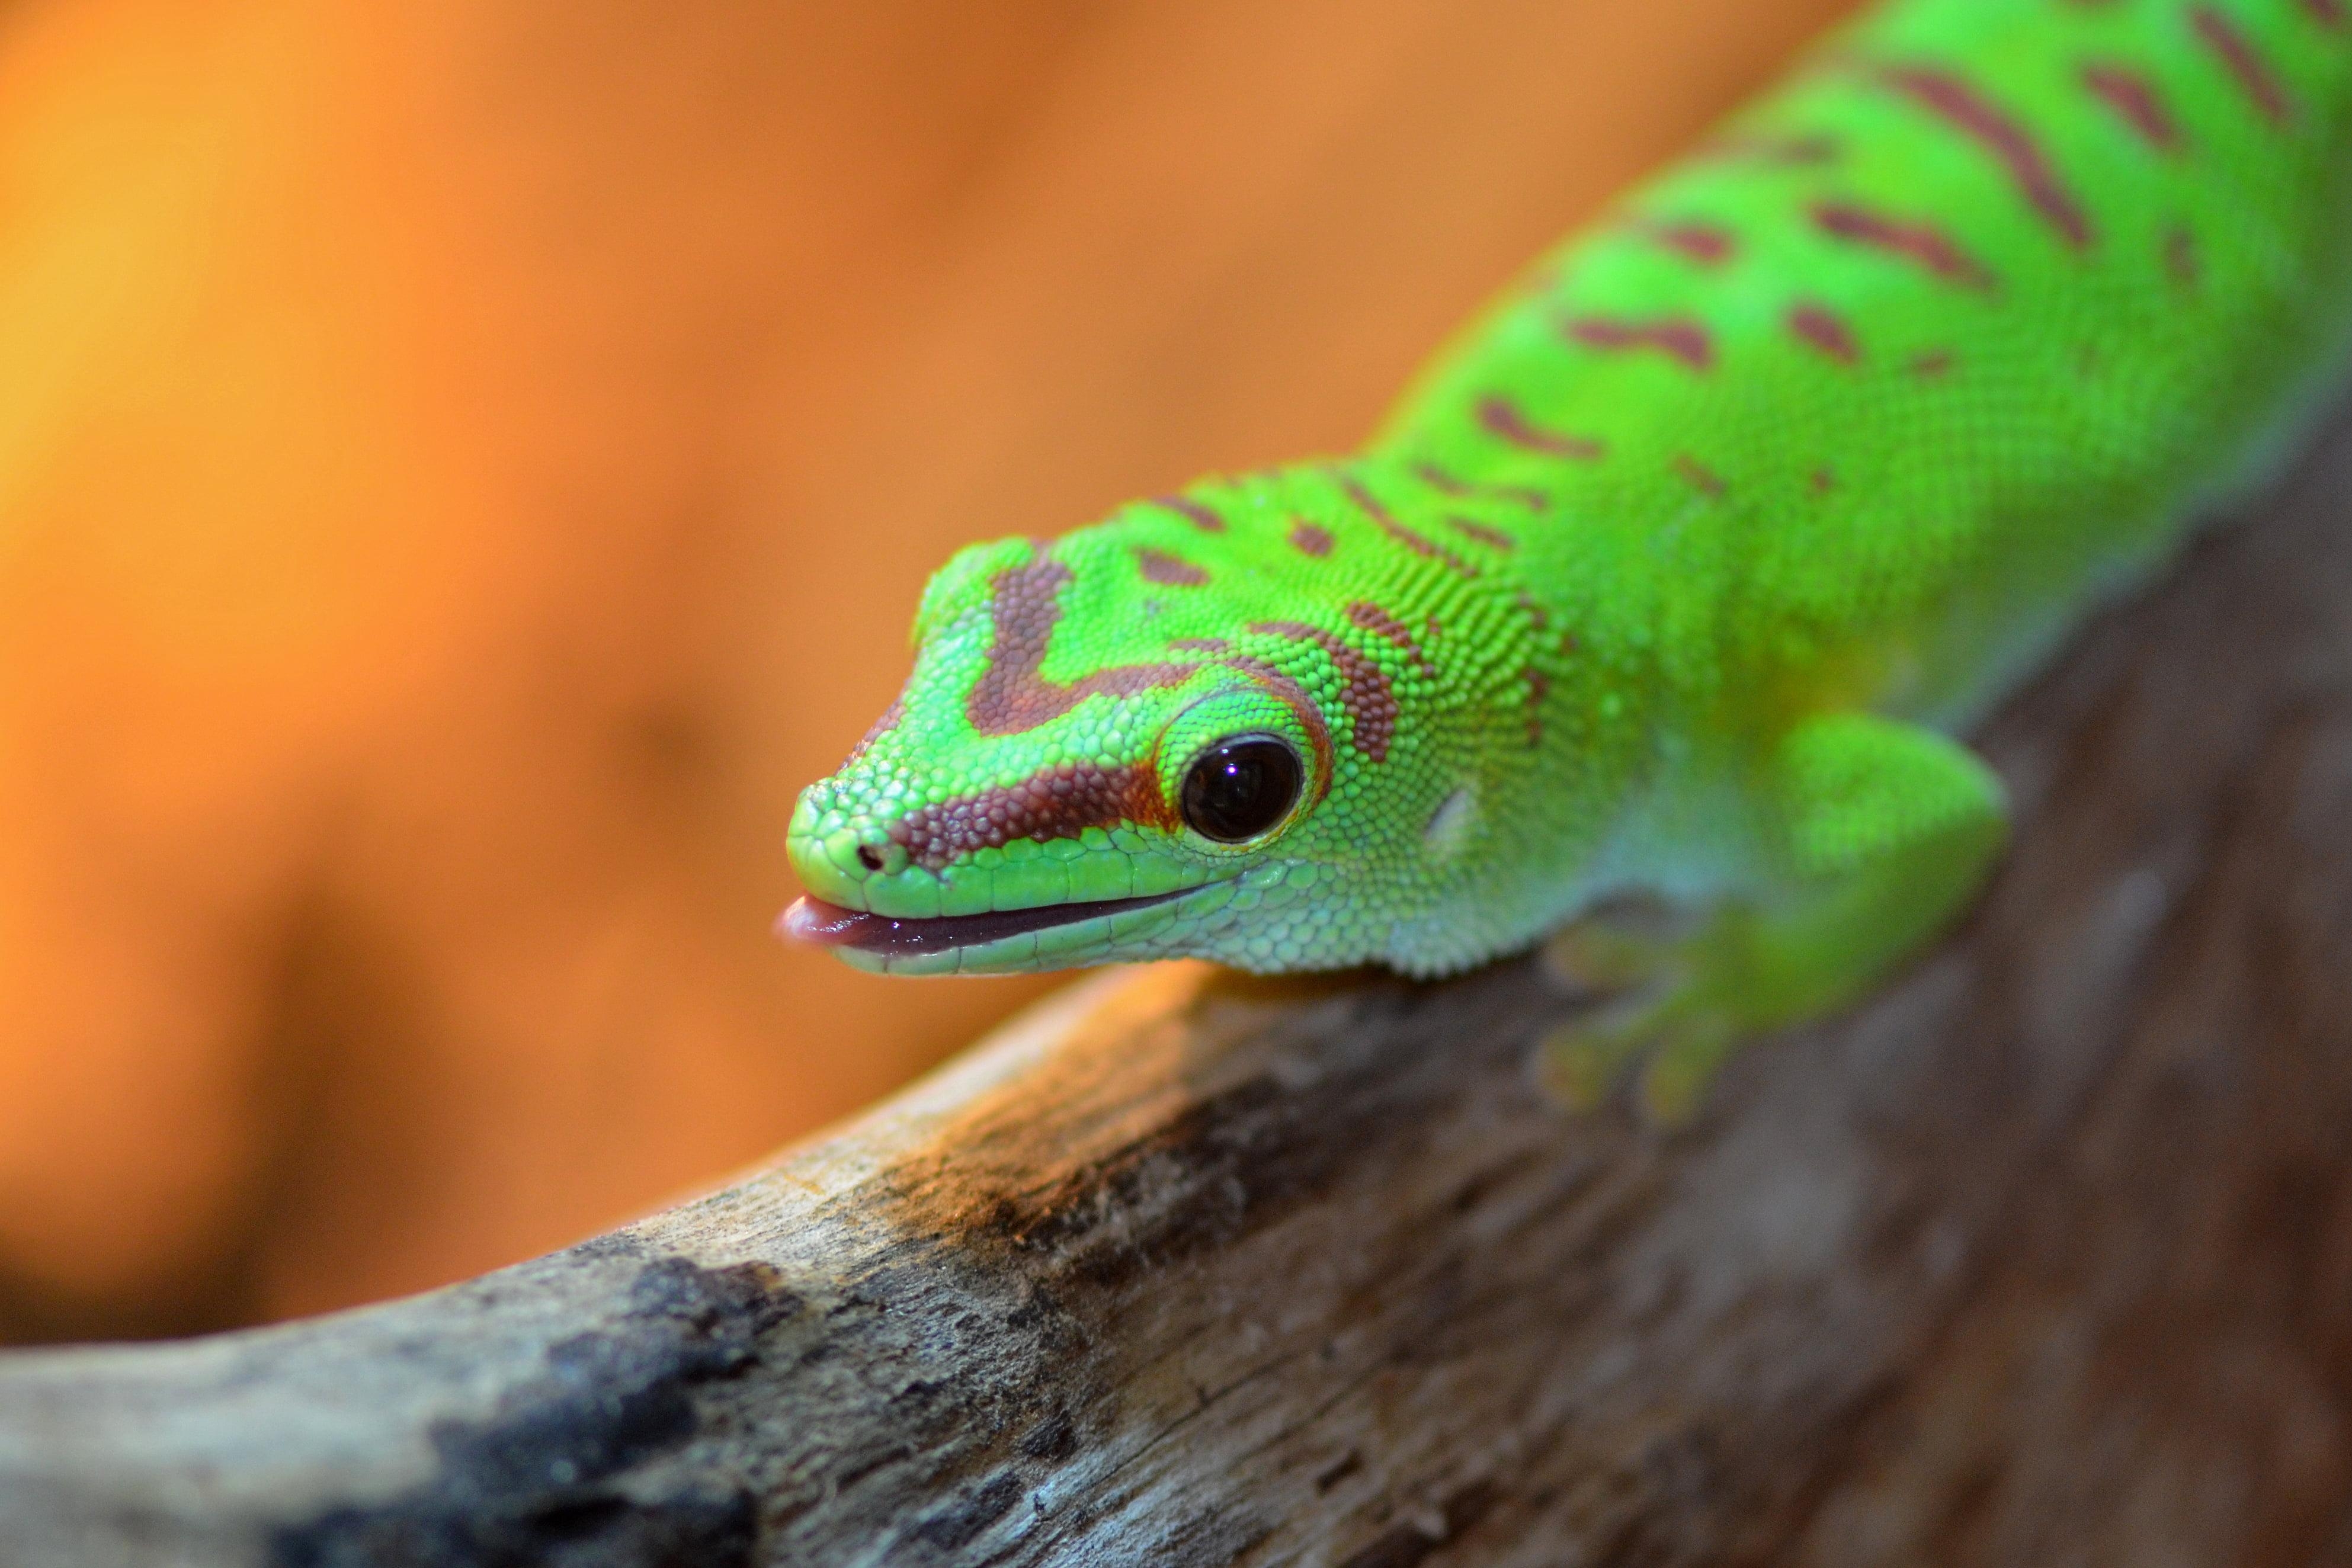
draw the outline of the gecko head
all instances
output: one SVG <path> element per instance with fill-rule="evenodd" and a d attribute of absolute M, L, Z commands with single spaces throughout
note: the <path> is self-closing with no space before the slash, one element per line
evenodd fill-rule
<path fill-rule="evenodd" d="M 828 946 L 856 966 L 898 973 L 992 973 L 1192 955 L 1257 969 L 1334 967 L 1377 956 L 1370 904 L 1329 895 L 1382 859 L 1365 773 L 1396 766 L 1400 688 L 1416 677 L 1403 628 L 1368 632 L 1317 591 L 1316 554 L 1235 549 L 1256 497 L 1222 497 L 1219 513 L 1192 500 L 1145 506 L 1051 543 L 1007 539 L 964 550 L 930 582 L 916 621 L 916 665 L 900 696 L 836 773 L 803 791 L 790 827 L 789 852 L 808 894 L 785 914 L 787 934 Z M 1295 526 L 1293 497 L 1271 538 Z"/>

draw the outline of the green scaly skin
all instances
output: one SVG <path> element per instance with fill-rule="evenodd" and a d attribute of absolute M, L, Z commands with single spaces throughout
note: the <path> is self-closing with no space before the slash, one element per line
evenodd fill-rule
<path fill-rule="evenodd" d="M 1374 442 L 1355 456 L 1202 482 L 1053 540 L 1005 539 L 959 553 L 926 590 L 905 694 L 837 773 L 805 790 L 791 825 L 791 857 L 812 895 L 787 922 L 868 968 L 975 974 L 1196 955 L 1259 972 L 1380 964 L 1430 977 L 1523 948 L 1607 898 L 1641 894 L 1695 914 L 1678 936 L 1574 933 L 1557 950 L 1585 973 L 1648 983 L 1555 1043 L 1560 1082 L 1591 1093 L 1642 1051 L 1660 1110 L 1687 1107 L 1723 1051 L 1746 1033 L 1833 1009 L 1952 923 L 2004 841 L 2000 784 L 1952 735 L 2018 682 L 2094 605 L 2161 564 L 2197 514 L 2263 471 L 2352 341 L 2352 21 L 2344 0 L 1906 0 L 1847 28 L 1774 94 L 1538 266 L 1444 352 Z M 1307 764 L 1301 804 L 1258 841 L 1222 845 L 1186 826 L 1178 796 L 1191 761 L 1223 738 L 1274 735 Z"/>

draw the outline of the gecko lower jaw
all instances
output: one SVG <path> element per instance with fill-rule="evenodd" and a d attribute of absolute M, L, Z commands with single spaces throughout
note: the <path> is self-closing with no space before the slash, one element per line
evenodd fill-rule
<path fill-rule="evenodd" d="M 1170 903 L 1200 892 L 1211 883 L 1144 896 L 1067 903 L 957 916 L 893 917 L 849 909 L 808 895 L 793 901 L 778 923 L 779 932 L 789 938 L 888 959 L 945 953 L 985 946 L 1016 936 Z"/>

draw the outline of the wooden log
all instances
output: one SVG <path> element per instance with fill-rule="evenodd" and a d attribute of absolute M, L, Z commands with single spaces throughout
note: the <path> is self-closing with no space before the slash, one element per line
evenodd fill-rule
<path fill-rule="evenodd" d="M 2352 1563 L 2352 419 L 2337 419 L 2289 480 L 2143 599 L 2107 616 L 1982 737 L 2016 795 L 2024 828 L 1998 885 L 1962 933 L 1854 1017 L 1749 1049 L 1694 1127 L 1661 1133 L 1619 1108 L 1580 1119 L 1548 1101 L 1529 1071 L 1533 1040 L 1578 1004 L 1524 960 L 1432 987 L 1372 977 L 1265 984 L 1181 965 L 1092 979 L 877 1112 L 713 1195 L 564 1252 L 425 1296 L 326 1318 L 177 1344 L 25 1353 L 0 1358 L 0 1558 L 16 1564 L 1285 1563 Z"/>

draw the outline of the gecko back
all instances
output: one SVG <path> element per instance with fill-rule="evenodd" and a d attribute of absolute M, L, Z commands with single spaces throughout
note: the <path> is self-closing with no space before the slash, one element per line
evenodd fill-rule
<path fill-rule="evenodd" d="M 837 774 L 804 792 L 791 828 L 793 862 L 810 891 L 787 925 L 866 967 L 911 973 L 991 972 L 1192 954 L 1265 971 L 1378 963 L 1438 974 L 1524 947 L 1612 895 L 1636 892 L 1693 912 L 1671 943 L 1583 943 L 1582 957 L 1638 997 L 1558 1053 L 1597 1082 L 1636 1051 L 1654 1051 L 1661 1103 L 1688 1098 L 1731 1040 L 1848 1001 L 1964 910 L 2005 839 L 2001 785 L 1953 736 L 2105 596 L 2160 563 L 2200 509 L 2263 468 L 2341 370 L 2352 328 L 2352 24 L 2342 0 L 1910 0 L 1872 14 L 1807 57 L 1787 83 L 1545 260 L 1459 337 L 1362 453 L 1195 484 L 1057 538 L 1002 539 L 961 553 L 926 591 L 906 690 Z"/>

